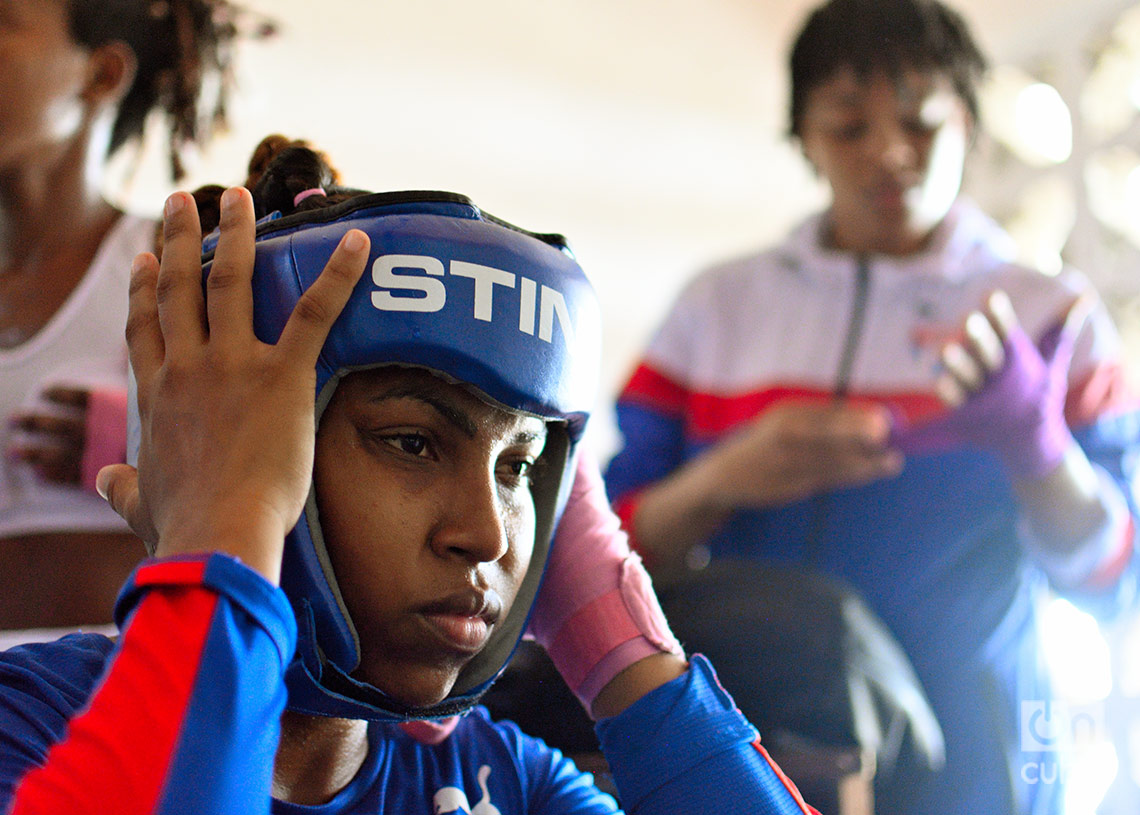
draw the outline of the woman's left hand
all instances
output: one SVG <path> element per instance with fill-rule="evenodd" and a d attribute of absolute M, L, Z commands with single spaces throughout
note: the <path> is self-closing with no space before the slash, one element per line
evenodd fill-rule
<path fill-rule="evenodd" d="M 944 418 L 925 425 L 898 429 L 893 440 L 905 454 L 956 444 L 971 444 L 995 453 L 1015 478 L 1042 479 L 1058 466 L 1073 440 L 1063 414 L 1068 388 L 1068 372 L 1076 339 L 1092 305 L 1088 295 L 1075 298 L 1035 345 L 1019 322 L 1007 293 L 997 289 L 987 299 L 983 309 L 969 313 L 964 322 L 962 339 L 945 345 L 940 356 L 944 369 L 936 384 L 940 398 L 953 410 Z"/>

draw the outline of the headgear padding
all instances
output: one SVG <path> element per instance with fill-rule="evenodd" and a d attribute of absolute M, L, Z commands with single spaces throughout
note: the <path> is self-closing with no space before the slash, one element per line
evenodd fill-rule
<path fill-rule="evenodd" d="M 316 279 L 345 232 L 356 227 L 371 236 L 371 253 L 366 271 L 328 337 L 318 361 L 315 399 L 317 422 L 341 378 L 352 371 L 392 364 L 422 367 L 474 390 L 484 399 L 511 411 L 533 415 L 552 423 L 533 486 L 538 526 L 531 565 L 509 614 L 496 626 L 486 648 L 462 670 L 450 695 L 437 706 L 413 709 L 349 675 L 360 662 L 360 643 L 327 556 L 312 489 L 301 519 L 286 539 L 281 584 L 293 604 L 300 631 L 298 650 L 288 675 L 290 709 L 322 715 L 387 720 L 448 716 L 470 708 L 505 666 L 521 636 L 538 588 L 553 532 L 573 479 L 573 455 L 596 396 L 600 340 L 598 306 L 591 286 L 560 236 L 528 233 L 485 215 L 465 197 L 448 193 L 385 193 L 358 197 L 338 205 L 263 221 L 257 228 L 254 280 L 254 331 L 264 342 L 275 342 L 302 292 Z M 208 274 L 216 236 L 205 242 L 204 270 Z"/>

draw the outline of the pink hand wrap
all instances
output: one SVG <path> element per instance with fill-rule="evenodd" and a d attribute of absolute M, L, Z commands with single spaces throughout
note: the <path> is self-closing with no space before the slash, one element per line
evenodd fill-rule
<path fill-rule="evenodd" d="M 589 711 L 595 697 L 618 673 L 641 659 L 662 652 L 682 654 L 682 649 L 670 630 L 639 556 L 630 550 L 628 538 L 607 501 L 598 463 L 584 452 L 580 457 L 570 499 L 558 526 L 543 581 L 527 632 L 545 648 L 565 681 Z"/>
<path fill-rule="evenodd" d="M 1036 348 L 1021 326 L 1015 327 L 1005 342 L 1005 363 L 957 409 L 942 418 L 912 427 L 897 425 L 892 432 L 892 443 L 905 454 L 927 453 L 969 444 L 994 452 L 1014 476 L 1032 479 L 1045 477 L 1061 462 L 1066 450 L 1074 441 L 1064 417 L 1068 370 L 1077 334 L 1062 321 L 1048 330 Z"/>
<path fill-rule="evenodd" d="M 95 479 L 98 472 L 105 465 L 125 462 L 127 449 L 127 403 L 128 397 L 126 389 L 108 388 L 96 388 L 89 391 L 85 422 L 85 434 L 83 454 L 80 464 L 80 485 L 89 492 L 96 492 Z"/>

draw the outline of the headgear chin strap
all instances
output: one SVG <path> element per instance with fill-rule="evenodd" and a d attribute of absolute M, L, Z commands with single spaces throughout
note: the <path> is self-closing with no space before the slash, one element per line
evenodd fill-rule
<path fill-rule="evenodd" d="M 520 639 L 539 586 L 551 539 L 573 479 L 573 458 L 595 398 L 599 356 L 599 313 L 593 289 L 560 236 L 528 233 L 484 214 L 465 197 L 447 192 L 369 194 L 330 207 L 264 220 L 257 229 L 254 277 L 254 329 L 261 341 L 275 342 L 302 292 L 313 283 L 347 229 L 360 228 L 372 238 L 369 265 L 327 339 L 317 364 L 316 413 L 318 421 L 340 379 L 351 371 L 391 364 L 422 367 L 469 387 L 496 405 L 552 421 L 533 489 L 538 524 L 532 562 L 512 608 L 493 633 L 485 649 L 462 670 L 448 698 L 429 708 L 412 708 L 351 676 L 360 661 L 360 642 L 329 562 L 312 489 L 300 521 L 286 539 L 281 584 L 293 604 L 299 628 L 298 650 L 287 674 L 290 709 L 311 714 L 375 720 L 446 717 L 470 709 L 503 669 Z M 208 274 L 217 237 L 204 243 L 204 271 Z"/>

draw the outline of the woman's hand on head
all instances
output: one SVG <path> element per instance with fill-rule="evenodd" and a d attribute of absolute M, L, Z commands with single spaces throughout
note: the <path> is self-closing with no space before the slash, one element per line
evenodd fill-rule
<path fill-rule="evenodd" d="M 191 195 L 177 192 L 168 199 L 165 214 L 162 264 L 150 253 L 137 256 L 132 271 L 127 337 L 131 363 L 136 378 L 141 431 L 137 470 L 124 464 L 105 468 L 99 473 L 98 489 L 159 556 L 218 550 L 238 557 L 273 582 L 278 582 L 283 538 L 300 517 L 311 481 L 315 431 L 314 410 L 315 364 L 327 334 L 363 272 L 368 252 L 368 237 L 356 229 L 346 233 L 320 276 L 299 301 L 275 346 L 260 342 L 253 332 L 254 209 L 249 192 L 235 187 L 223 196 L 219 240 L 204 294 L 202 285 L 200 225 Z"/>

